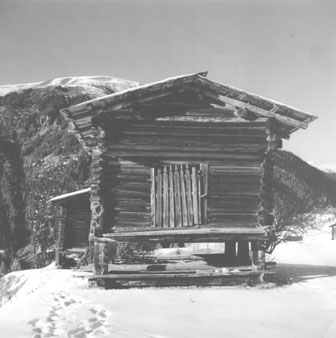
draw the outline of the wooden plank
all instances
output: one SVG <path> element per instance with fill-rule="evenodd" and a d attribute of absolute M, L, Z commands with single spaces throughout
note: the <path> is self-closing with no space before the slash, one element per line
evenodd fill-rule
<path fill-rule="evenodd" d="M 199 224 L 200 223 L 199 221 L 198 202 L 198 195 L 197 190 L 198 192 L 198 186 L 196 169 L 193 165 L 192 170 L 192 191 L 193 205 L 193 209 L 195 224 Z"/>
<path fill-rule="evenodd" d="M 180 178 L 181 196 L 182 214 L 182 222 L 183 226 L 189 226 L 188 218 L 187 213 L 186 193 L 185 186 L 185 182 L 183 170 L 183 166 L 181 163 L 180 168 Z"/>
<path fill-rule="evenodd" d="M 168 208 L 169 202 L 168 183 L 168 179 L 167 166 L 164 166 L 163 171 L 163 227 L 167 228 L 169 225 L 169 212 Z"/>
<path fill-rule="evenodd" d="M 175 191 L 174 189 L 175 197 L 175 207 L 176 221 L 176 225 L 177 227 L 181 227 L 182 225 L 181 202 L 180 183 L 178 168 L 178 167 L 176 164 L 174 167 L 174 181 Z"/>
<path fill-rule="evenodd" d="M 162 227 L 162 178 L 161 169 L 158 169 L 157 171 L 156 182 L 157 180 L 156 189 L 156 227 Z"/>
<path fill-rule="evenodd" d="M 198 223 L 194 223 L 194 216 L 192 198 L 191 180 L 189 168 L 188 164 L 186 164 L 185 174 L 186 188 L 186 194 L 187 208 L 188 218 L 188 222 L 190 226 Z"/>
<path fill-rule="evenodd" d="M 197 196 L 198 202 L 198 218 L 199 224 L 202 224 L 202 191 L 201 178 L 201 174 L 199 170 L 197 174 L 198 186 Z"/>
<path fill-rule="evenodd" d="M 170 165 L 169 168 L 169 193 L 170 201 L 169 206 L 170 204 L 169 213 L 169 224 L 170 228 L 174 228 L 175 226 L 175 203 L 174 198 L 175 194 L 174 187 L 174 175 L 172 165 Z"/>
<path fill-rule="evenodd" d="M 203 224 L 207 224 L 208 220 L 208 175 L 208 164 L 206 163 L 201 163 L 200 166 L 200 170 L 202 174 L 203 186 L 202 204 Z"/>

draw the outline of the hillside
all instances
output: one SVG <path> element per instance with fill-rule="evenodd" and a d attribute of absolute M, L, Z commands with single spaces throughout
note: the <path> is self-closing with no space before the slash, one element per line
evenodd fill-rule
<path fill-rule="evenodd" d="M 41 266 L 49 259 L 40 262 L 36 260 L 35 252 L 46 253 L 48 247 L 52 247 L 54 241 L 53 228 L 53 219 L 48 218 L 48 207 L 46 202 L 50 197 L 82 188 L 88 185 L 90 159 L 81 147 L 74 135 L 68 131 L 66 123 L 60 115 L 59 110 L 68 106 L 138 85 L 138 83 L 109 77 L 90 77 L 62 78 L 44 82 L 0 87 L 0 272 L 35 266 Z M 324 173 L 306 163 L 291 153 L 280 151 L 274 155 L 276 179 L 275 187 L 278 192 L 274 200 L 277 219 L 278 233 L 282 232 L 288 224 L 298 226 L 305 223 L 298 220 L 298 215 L 313 215 L 317 210 L 321 213 L 329 212 L 332 205 L 336 205 L 336 183 L 328 178 Z"/>
<path fill-rule="evenodd" d="M 278 151 L 274 153 L 273 159 L 275 166 L 274 199 L 276 222 L 276 234 L 279 240 L 286 234 L 302 234 L 309 229 L 318 227 L 319 220 L 317 218 L 323 215 L 331 215 L 336 213 L 336 182 L 326 173 L 310 165 L 292 153 L 285 151 Z M 271 247 L 271 250 L 278 241 L 277 239 Z"/>
<path fill-rule="evenodd" d="M 50 81 L 22 85 L 0 86 L 0 250 L 6 250 L 0 257 L 0 272 L 6 272 L 11 268 L 17 269 L 44 264 L 36 261 L 31 253 L 37 250 L 45 252 L 46 247 L 53 244 L 53 227 L 52 220 L 48 219 L 46 202 L 50 197 L 82 188 L 88 184 L 90 158 L 85 153 L 73 134 L 68 132 L 66 123 L 60 115 L 59 110 L 68 106 L 94 98 L 106 95 L 138 85 L 138 83 L 109 77 L 92 77 L 61 78 Z M 16 255 L 18 258 L 13 265 L 13 259 Z M 27 247 L 28 242 L 32 244 Z"/>

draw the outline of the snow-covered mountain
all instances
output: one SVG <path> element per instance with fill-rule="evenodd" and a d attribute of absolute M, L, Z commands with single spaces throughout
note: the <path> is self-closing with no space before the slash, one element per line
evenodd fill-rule
<path fill-rule="evenodd" d="M 111 93 L 120 91 L 134 87 L 140 85 L 138 82 L 131 81 L 113 77 L 107 76 L 80 76 L 76 77 L 67 77 L 57 78 L 52 80 L 32 83 L 19 84 L 11 85 L 6 85 L 0 86 L 0 97 L 12 92 L 21 92 L 27 89 L 40 89 L 50 87 L 81 87 L 86 89 L 88 94 L 98 97 L 110 94 L 107 89 L 111 89 Z"/>
<path fill-rule="evenodd" d="M 330 164 L 325 163 L 315 160 L 313 161 L 308 162 L 310 165 L 315 167 L 322 171 L 330 173 L 332 173 L 336 172 L 336 164 Z"/>

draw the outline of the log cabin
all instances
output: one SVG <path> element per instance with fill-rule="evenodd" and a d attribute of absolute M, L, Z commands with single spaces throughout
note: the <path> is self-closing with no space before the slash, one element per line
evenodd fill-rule
<path fill-rule="evenodd" d="M 288 139 L 292 133 L 299 129 L 305 129 L 316 117 L 294 108 L 209 79 L 206 72 L 180 76 L 122 91 L 72 106 L 61 111 L 78 139 L 92 156 L 92 173 L 90 190 L 85 192 L 90 208 L 90 217 L 85 216 L 88 223 L 86 229 L 81 228 L 74 232 L 61 232 L 67 247 L 83 244 L 83 233 L 88 234 L 89 245 L 94 245 L 95 274 L 108 274 L 104 245 L 110 242 L 203 243 L 219 242 L 225 243 L 225 254 L 228 264 L 239 261 L 241 265 L 250 264 L 256 270 L 265 268 L 265 242 L 272 232 L 274 219 L 273 212 L 273 175 L 272 152 L 282 147 L 282 139 Z M 58 202 L 66 203 L 68 209 L 79 205 L 79 195 L 61 197 Z"/>

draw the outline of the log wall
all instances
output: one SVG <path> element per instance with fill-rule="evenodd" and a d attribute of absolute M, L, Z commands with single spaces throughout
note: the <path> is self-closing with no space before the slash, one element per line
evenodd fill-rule
<path fill-rule="evenodd" d="M 109 187 L 105 194 L 105 202 L 104 209 L 111 211 L 105 215 L 104 223 L 112 226 L 116 230 L 132 230 L 150 227 L 151 211 L 151 186 L 152 168 L 163 163 L 189 163 L 199 165 L 208 164 L 207 193 L 204 198 L 207 205 L 206 223 L 203 227 L 253 227 L 258 225 L 257 213 L 260 208 L 260 191 L 261 167 L 267 147 L 266 122 L 229 122 L 221 123 L 174 121 L 131 121 L 123 122 L 116 120 L 109 125 L 105 127 L 106 135 L 104 141 L 104 181 Z"/>
<path fill-rule="evenodd" d="M 87 194 L 85 194 L 69 199 L 67 202 L 67 216 L 65 221 L 64 234 L 64 240 L 63 249 L 76 248 L 83 248 L 88 246 L 88 242 L 91 216 L 89 199 Z"/>

